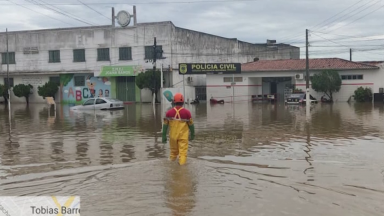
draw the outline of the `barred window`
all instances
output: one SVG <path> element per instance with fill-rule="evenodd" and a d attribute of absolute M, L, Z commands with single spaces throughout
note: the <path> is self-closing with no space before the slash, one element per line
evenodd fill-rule
<path fill-rule="evenodd" d="M 119 50 L 119 60 L 132 60 L 132 54 L 131 47 L 120 47 Z"/>
<path fill-rule="evenodd" d="M 9 64 L 15 64 L 15 52 L 8 52 L 9 58 Z M 2 64 L 7 64 L 7 53 L 2 53 Z"/>
<path fill-rule="evenodd" d="M 110 59 L 109 48 L 101 48 L 97 49 L 97 61 L 109 61 Z"/>
<path fill-rule="evenodd" d="M 73 61 L 76 62 L 85 62 L 85 49 L 74 49 L 73 52 Z"/>

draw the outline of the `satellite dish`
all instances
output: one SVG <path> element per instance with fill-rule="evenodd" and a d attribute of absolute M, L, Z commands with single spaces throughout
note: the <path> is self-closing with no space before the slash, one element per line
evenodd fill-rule
<path fill-rule="evenodd" d="M 118 22 L 120 26 L 125 27 L 129 25 L 131 20 L 131 14 L 130 16 L 129 12 L 122 10 L 121 12 L 120 10 L 116 16 Z"/>

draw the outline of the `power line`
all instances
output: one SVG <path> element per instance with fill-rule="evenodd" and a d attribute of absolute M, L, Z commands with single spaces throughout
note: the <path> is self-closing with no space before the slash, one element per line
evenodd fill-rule
<path fill-rule="evenodd" d="M 314 26 L 309 29 L 316 29 L 314 28 L 325 22 L 340 14 L 345 11 L 361 2 L 365 0 L 360 0 L 360 1 L 347 8 L 333 16 L 329 18 Z M 303 36 L 303 34 L 300 34 L 296 35 L 293 37 L 288 36 L 288 39 L 286 36 L 284 40 L 292 40 Z M 304 41 L 303 43 L 305 43 Z"/>
<path fill-rule="evenodd" d="M 90 9 L 102 16 L 108 19 L 109 20 L 110 20 L 112 19 L 108 17 L 97 11 L 91 7 L 79 0 L 76 0 L 79 2 Z"/>
<path fill-rule="evenodd" d="M 313 29 L 314 29 L 321 24 L 331 19 L 344 12 L 345 11 L 346 11 L 359 3 L 364 1 L 365 0 L 361 0 L 359 1 L 347 8 L 338 13 L 331 17 L 312 27 L 310 28 Z"/>
<path fill-rule="evenodd" d="M 47 5 L 45 1 L 39 0 L 44 3 L 46 4 L 39 4 L 41 3 L 34 1 L 36 0 L 28 0 L 33 3 L 35 3 L 33 4 L 44 8 L 55 12 L 70 18 L 74 19 L 78 21 L 92 26 L 93 24 L 86 21 L 84 21 L 76 17 L 75 17 L 67 12 L 64 11 L 64 13 L 59 10 L 61 9 L 55 9 L 55 7 L 49 7 L 45 5 Z"/>
<path fill-rule="evenodd" d="M 10 0 L 4 0 L 10 2 L 14 4 L 29 10 L 33 11 L 33 12 L 41 14 L 50 18 L 61 22 L 69 25 L 73 25 L 71 24 L 61 20 L 48 15 L 34 10 L 30 8 L 26 7 L 23 5 L 17 3 Z"/>
<path fill-rule="evenodd" d="M 334 31 L 341 28 L 351 24 L 371 14 L 384 7 L 384 5 L 382 5 L 382 6 L 378 8 L 373 11 L 370 12 L 359 18 L 354 20 L 351 22 L 337 28 L 332 30 L 333 31 Z M 329 32 L 331 32 L 330 30 Z"/>
<path fill-rule="evenodd" d="M 341 22 L 341 21 L 346 20 L 346 19 L 341 20 L 341 18 L 345 17 L 350 14 L 351 14 L 353 15 L 352 16 L 347 17 L 347 19 L 353 17 L 354 16 L 371 7 L 375 5 L 381 1 L 382 0 L 380 0 L 375 3 L 371 5 L 368 4 L 372 2 L 376 0 L 374 0 L 369 2 L 368 1 L 365 5 L 364 3 L 361 7 L 359 7 L 352 11 L 344 15 L 325 25 L 321 28 L 316 29 L 318 30 L 323 29 L 328 25 L 329 25 L 338 21 Z M 358 12 L 353 14 L 351 13 L 354 12 L 357 10 L 359 10 Z M 368 7 L 366 8 L 363 7 L 365 6 L 368 5 Z M 330 28 L 328 27 L 324 29 Z M 363 9 L 361 10 L 358 9 Z"/>

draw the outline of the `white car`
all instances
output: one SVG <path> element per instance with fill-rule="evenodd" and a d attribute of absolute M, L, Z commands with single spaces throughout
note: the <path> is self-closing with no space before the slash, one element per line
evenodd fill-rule
<path fill-rule="evenodd" d="M 115 99 L 111 98 L 99 97 L 97 98 L 91 98 L 87 100 L 81 105 L 74 106 L 69 109 L 73 110 L 113 110 L 124 109 L 124 105 L 122 101 Z"/>

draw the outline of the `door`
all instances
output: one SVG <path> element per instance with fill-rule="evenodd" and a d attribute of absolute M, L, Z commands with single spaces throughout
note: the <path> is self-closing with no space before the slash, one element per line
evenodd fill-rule
<path fill-rule="evenodd" d="M 99 110 L 103 108 L 108 108 L 108 105 L 106 101 L 102 99 L 98 98 L 97 100 L 96 98 L 95 109 L 98 110 Z"/>
<path fill-rule="evenodd" d="M 198 86 L 200 87 L 195 87 L 195 92 L 196 98 L 197 96 L 199 100 L 202 101 L 206 101 L 207 99 L 206 93 L 206 89 L 205 85 L 204 87 L 202 87 Z"/>
<path fill-rule="evenodd" d="M 270 85 L 271 90 L 270 94 L 277 94 L 277 83 L 275 82 L 271 82 Z"/>
<path fill-rule="evenodd" d="M 121 100 L 122 101 L 135 101 L 136 97 L 136 92 L 135 77 L 117 77 L 116 81 L 117 85 L 117 99 Z"/>

